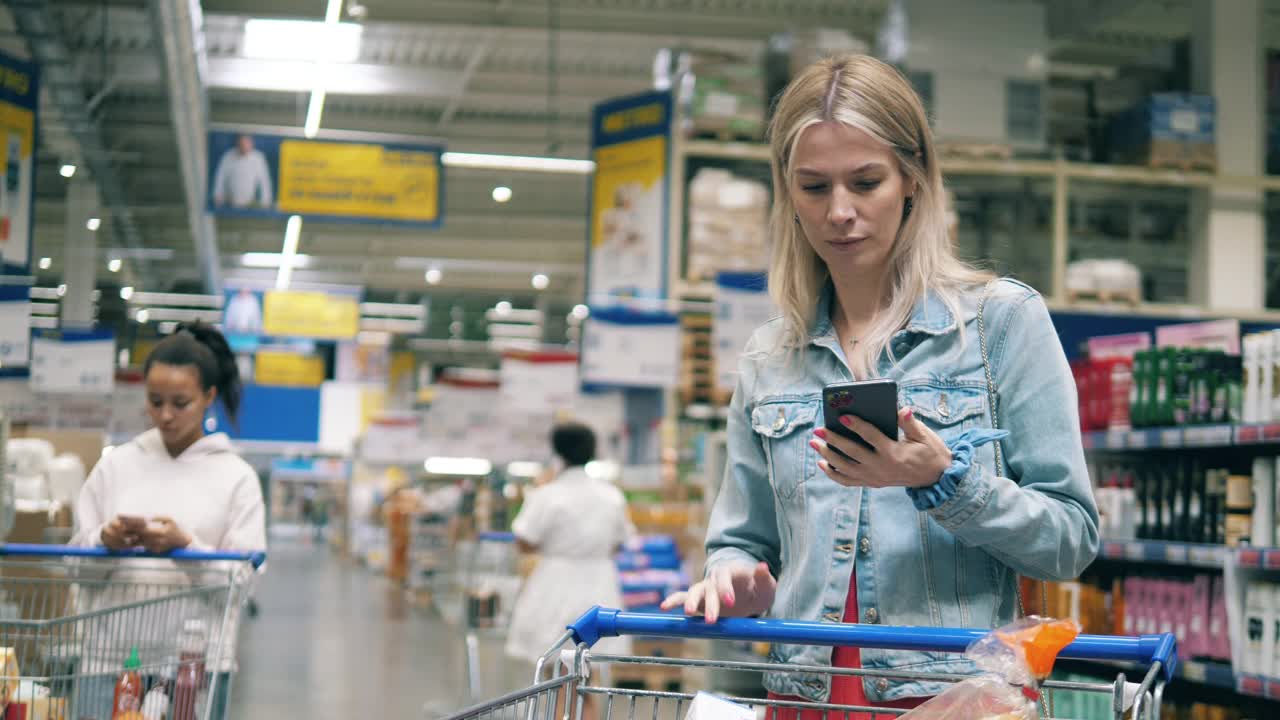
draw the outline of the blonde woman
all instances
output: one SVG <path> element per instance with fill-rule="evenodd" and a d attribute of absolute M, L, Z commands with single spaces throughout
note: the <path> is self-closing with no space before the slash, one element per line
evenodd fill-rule
<path fill-rule="evenodd" d="M 1019 281 L 991 279 L 958 260 L 947 233 L 943 182 L 927 118 L 918 95 L 896 70 L 868 56 L 845 56 L 815 63 L 793 80 L 778 103 L 769 133 L 775 197 L 771 220 L 774 245 L 768 285 L 782 315 L 757 330 L 745 349 L 728 419 L 728 468 L 709 524 L 705 578 L 664 604 L 707 617 L 764 615 L 805 620 L 923 626 L 997 627 L 1018 610 L 1017 577 L 1074 578 L 1094 559 L 1098 546 L 1098 521 L 1078 430 L 1075 390 L 1065 357 L 1041 295 Z M 899 385 L 899 437 L 889 438 L 854 417 L 850 427 L 873 445 L 867 450 L 822 429 L 821 392 L 828 383 L 890 377 Z M 773 697 L 909 708 L 942 688 L 926 682 L 780 674 L 765 677 Z M 931 653 L 774 645 L 770 659 L 782 663 L 906 671 L 965 672 L 970 666 L 954 656 Z M 999 408 L 990 408 L 986 370 L 990 370 Z M 980 305 L 988 362 L 979 342 Z"/>

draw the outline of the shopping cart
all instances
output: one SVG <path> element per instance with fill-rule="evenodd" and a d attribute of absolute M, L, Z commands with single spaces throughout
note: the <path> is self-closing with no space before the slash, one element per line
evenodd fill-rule
<path fill-rule="evenodd" d="M 631 613 L 596 607 L 584 614 L 538 662 L 533 686 L 453 714 L 448 720 L 552 720 L 561 702 L 566 720 L 583 718 L 584 699 L 594 697 L 602 706 L 598 717 L 608 720 L 617 712 L 632 720 L 638 716 L 682 720 L 694 694 L 592 686 L 593 668 L 600 665 L 641 664 L 672 667 L 730 669 L 758 672 L 820 674 L 937 682 L 960 682 L 967 676 L 899 671 L 834 669 L 830 667 L 593 654 L 590 649 L 601 637 L 634 636 L 763 642 L 960 653 L 989 632 L 984 630 L 900 627 L 761 619 L 730 618 L 711 625 L 699 619 L 665 614 Z M 1141 683 L 1130 683 L 1121 671 L 1113 683 L 1046 682 L 1046 689 L 1109 694 L 1114 719 L 1159 720 L 1164 686 L 1174 675 L 1177 659 L 1173 634 L 1132 637 L 1081 635 L 1058 655 L 1063 659 L 1108 661 L 1145 666 Z M 906 710 L 730 697 L 732 701 L 748 705 L 773 717 L 773 709 L 820 710 L 833 720 L 864 712 L 877 720 L 902 715 Z"/>
<path fill-rule="evenodd" d="M 482 692 L 482 683 L 480 667 L 480 637 L 504 638 L 519 587 L 518 560 L 514 534 L 507 532 L 480 532 L 472 543 L 460 544 L 459 553 L 463 556 L 462 593 L 462 621 L 465 637 L 469 701 L 476 701 Z"/>
<path fill-rule="evenodd" d="M 201 552 L 180 550 L 163 556 L 67 546 L 0 544 L 0 701 L 4 717 L 31 720 L 72 720 L 124 718 L 186 720 L 224 718 L 233 674 L 235 636 L 251 578 L 265 561 L 265 553 Z M 127 668 L 141 684 L 142 703 L 126 702 L 125 708 L 113 708 L 116 684 Z"/>

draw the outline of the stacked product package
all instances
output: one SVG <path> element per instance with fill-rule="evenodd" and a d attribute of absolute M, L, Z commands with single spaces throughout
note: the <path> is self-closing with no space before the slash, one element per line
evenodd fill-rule
<path fill-rule="evenodd" d="M 762 183 L 736 176 L 731 171 L 715 168 L 703 168 L 691 179 L 689 196 L 688 277 L 693 281 L 712 281 L 719 271 L 761 271 L 768 267 L 768 209 L 771 193 Z"/>

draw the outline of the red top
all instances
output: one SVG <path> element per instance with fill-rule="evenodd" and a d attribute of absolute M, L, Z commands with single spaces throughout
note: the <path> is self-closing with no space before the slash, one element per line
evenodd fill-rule
<path fill-rule="evenodd" d="M 839 675 L 832 677 L 829 704 L 876 707 L 891 709 L 913 709 L 924 703 L 929 698 L 913 698 L 881 703 L 871 703 L 865 694 L 862 677 L 857 676 Z M 874 719 L 870 713 L 851 713 L 847 715 L 838 711 L 800 710 L 793 708 L 770 708 L 769 720 L 825 720 L 824 715 L 841 720 L 876 720 L 885 716 L 881 715 Z M 832 666 L 845 669 L 858 669 L 862 667 L 859 648 L 838 646 L 833 649 Z M 842 623 L 857 624 L 859 616 L 855 575 L 852 573 Z M 804 702 L 802 698 L 769 694 L 769 700 Z"/>

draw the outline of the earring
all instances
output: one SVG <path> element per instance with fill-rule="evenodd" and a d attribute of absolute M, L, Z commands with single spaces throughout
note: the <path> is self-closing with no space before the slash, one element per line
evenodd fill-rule
<path fill-rule="evenodd" d="M 798 213 L 793 216 L 795 224 L 798 225 L 800 224 Z"/>
<path fill-rule="evenodd" d="M 216 431 L 217 427 L 217 423 L 216 416 L 212 414 L 207 414 L 204 421 L 204 426 L 207 433 L 212 433 Z"/>
<path fill-rule="evenodd" d="M 903 214 L 905 218 L 910 215 L 913 209 L 913 205 L 914 205 L 912 196 L 906 196 L 904 203 L 904 209 Z"/>

